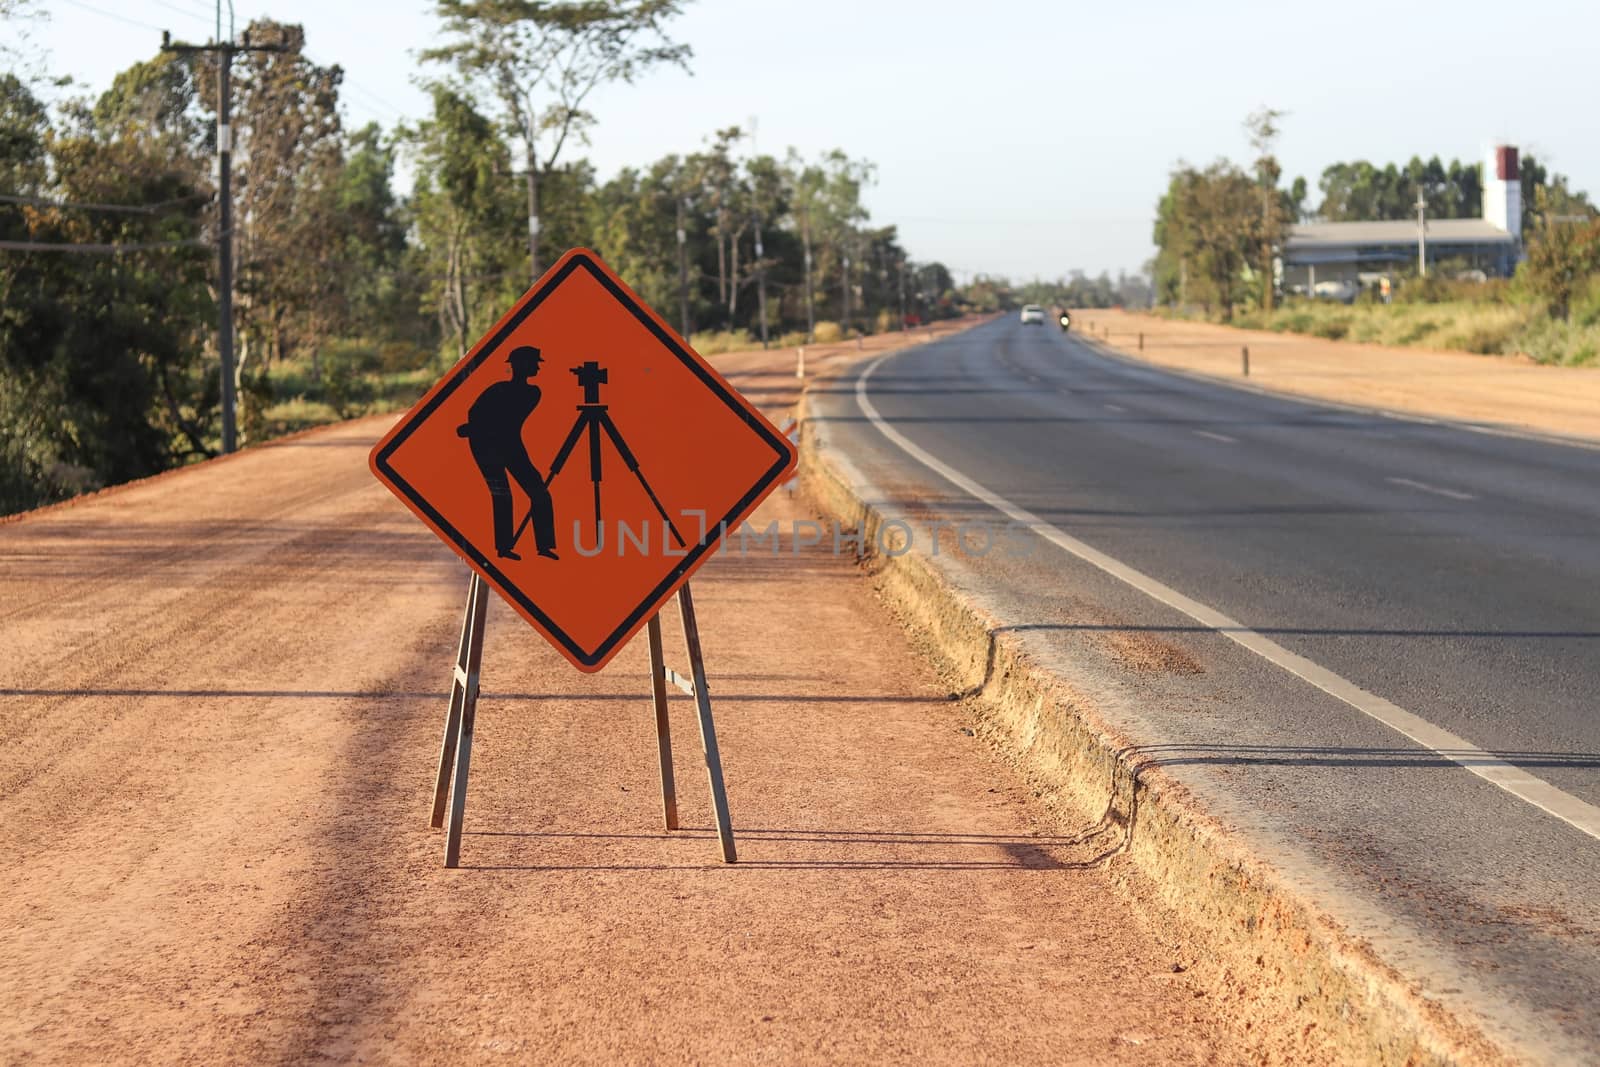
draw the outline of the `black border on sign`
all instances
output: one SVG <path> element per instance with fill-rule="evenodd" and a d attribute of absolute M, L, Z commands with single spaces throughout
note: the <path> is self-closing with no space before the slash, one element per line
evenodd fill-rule
<path fill-rule="evenodd" d="M 602 662 L 655 604 L 706 555 L 721 543 L 725 524 L 730 523 L 775 483 L 790 461 L 788 442 L 769 430 L 763 421 L 752 417 L 746 407 L 602 270 L 590 256 L 581 253 L 572 257 L 563 268 L 527 297 L 508 320 L 446 384 L 406 420 L 374 460 L 385 476 L 467 556 L 477 563 L 502 591 L 508 594 L 575 658 L 589 667 Z M 706 538 L 688 552 L 629 615 L 592 651 L 583 649 L 426 500 L 389 463 L 394 452 L 487 359 L 500 348 L 526 317 L 578 268 L 583 267 L 668 350 L 772 448 L 777 458 L 751 489 L 720 519 L 709 523 Z"/>

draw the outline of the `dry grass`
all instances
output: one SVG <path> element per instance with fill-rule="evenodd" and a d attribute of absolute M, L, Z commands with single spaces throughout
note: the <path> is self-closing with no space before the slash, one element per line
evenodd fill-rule
<path fill-rule="evenodd" d="M 1546 364 L 1576 366 L 1590 364 L 1600 357 L 1600 285 L 1590 298 L 1575 305 L 1570 322 L 1553 320 L 1534 303 L 1454 300 L 1440 303 L 1344 304 L 1294 299 L 1270 313 L 1249 311 L 1236 315 L 1232 324 L 1242 328 L 1304 335 L 1325 339 L 1491 355 L 1518 355 Z"/>

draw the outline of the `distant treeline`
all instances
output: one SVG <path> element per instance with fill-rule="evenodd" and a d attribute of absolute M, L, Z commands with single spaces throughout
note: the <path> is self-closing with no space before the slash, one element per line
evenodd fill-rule
<path fill-rule="evenodd" d="M 587 160 L 570 155 L 593 126 L 585 98 L 600 83 L 632 81 L 652 65 L 686 65 L 691 53 L 665 34 L 681 0 L 532 4 L 511 0 L 437 0 L 441 44 L 424 55 L 431 111 L 420 122 L 391 129 L 345 129 L 338 111 L 344 72 L 309 59 L 302 27 L 258 18 L 246 31 L 251 42 L 282 44 L 284 51 L 240 53 L 233 66 L 235 300 L 241 440 L 261 440 L 286 387 L 324 390 L 335 411 L 347 412 L 349 352 L 362 352 L 358 370 L 435 370 L 460 353 L 568 246 L 594 247 L 672 323 L 690 331 L 764 332 L 877 330 L 957 312 L 953 278 L 941 264 L 912 262 L 892 226 L 872 226 L 862 200 L 873 166 L 838 150 L 813 158 L 751 153 L 746 130 L 715 130 L 702 146 L 602 179 Z M 120 73 L 106 93 L 48 109 L 22 77 L 0 74 L 0 319 L 0 513 L 15 511 L 217 453 L 220 431 L 217 325 L 216 72 L 213 55 L 158 53 Z M 414 188 L 397 193 L 392 180 L 400 157 L 412 165 Z"/>
<path fill-rule="evenodd" d="M 1241 307 L 1270 312 L 1276 300 L 1274 262 L 1295 222 L 1414 219 L 1419 192 L 1432 218 L 1472 217 L 1481 214 L 1483 187 L 1480 166 L 1413 158 L 1407 165 L 1378 167 L 1364 161 L 1329 165 L 1319 181 L 1323 199 L 1314 211 L 1307 207 L 1308 185 L 1302 177 L 1283 187 L 1281 168 L 1274 154 L 1281 114 L 1266 108 L 1250 116 L 1245 124 L 1257 155 L 1248 169 L 1222 157 L 1205 168 L 1179 163 L 1157 205 L 1153 236 L 1158 252 L 1150 266 L 1158 303 L 1175 307 L 1197 307 L 1226 321 Z M 1542 302 L 1553 318 L 1567 319 L 1574 294 L 1585 289 L 1600 270 L 1600 223 L 1587 194 L 1573 191 L 1564 175 L 1552 174 L 1531 156 L 1521 159 L 1525 259 L 1511 294 Z"/>
<path fill-rule="evenodd" d="M 1364 160 L 1347 163 L 1333 163 L 1324 169 L 1318 183 L 1323 198 L 1310 217 L 1324 222 L 1415 219 L 1417 198 L 1420 190 L 1428 218 L 1475 218 L 1482 214 L 1483 164 L 1466 164 L 1454 159 L 1445 166 L 1436 155 L 1425 162 L 1415 155 L 1404 167 L 1392 163 L 1379 167 Z M 1558 213 L 1574 213 L 1591 209 L 1587 195 L 1571 190 L 1565 175 L 1552 174 L 1532 156 L 1521 156 L 1519 165 L 1523 207 L 1522 228 L 1526 231 L 1536 227 L 1539 202 L 1543 196 Z"/>

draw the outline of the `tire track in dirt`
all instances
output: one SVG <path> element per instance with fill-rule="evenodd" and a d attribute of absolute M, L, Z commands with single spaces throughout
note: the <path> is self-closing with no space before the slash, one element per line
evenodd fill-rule
<path fill-rule="evenodd" d="M 243 665 L 260 655 L 262 643 L 229 639 L 231 635 L 254 633 L 254 620 L 267 614 L 258 600 L 268 591 L 290 589 L 308 604 L 325 603 L 331 595 L 321 581 L 345 564 L 349 546 L 371 539 L 374 525 L 392 517 L 382 493 L 364 492 L 354 498 L 362 505 L 352 513 L 347 502 L 323 521 L 286 540 L 271 542 L 225 564 L 197 583 L 178 586 L 178 596 L 142 610 L 137 599 L 118 605 L 116 618 L 104 620 L 98 636 L 60 648 L 52 659 L 35 665 L 38 680 L 73 677 L 72 692 L 30 698 L 25 690 L 0 690 L 0 701 L 20 708 L 6 717 L 0 752 L 8 770 L 0 778 L 0 790 L 13 794 L 86 748 L 93 737 L 112 729 L 125 736 L 138 733 L 142 714 L 137 697 L 127 695 L 129 676 L 149 678 L 151 691 L 187 690 L 188 662 L 207 636 Z M 70 808 L 32 813 L 59 828 L 95 805 L 109 790 L 87 797 L 75 797 Z M 326 486 L 319 495 L 325 501 L 339 497 L 340 489 Z M 296 634 L 279 635 L 274 642 L 296 641 Z M 132 761 L 122 765 L 125 774 L 138 765 Z M 86 675 L 81 664 L 95 665 Z M 230 542 L 236 550 L 242 537 Z"/>

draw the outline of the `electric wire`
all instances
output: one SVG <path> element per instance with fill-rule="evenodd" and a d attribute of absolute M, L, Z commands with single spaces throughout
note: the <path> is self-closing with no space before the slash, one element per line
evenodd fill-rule
<path fill-rule="evenodd" d="M 54 252 L 84 254 L 121 254 L 131 252 L 188 247 L 213 247 L 213 241 L 200 239 L 186 239 L 160 242 L 140 242 L 109 244 L 42 242 L 0 240 L 0 250 L 28 252 Z"/>
<path fill-rule="evenodd" d="M 0 202 L 31 206 L 131 214 L 156 215 L 175 205 L 202 199 L 209 199 L 210 194 L 196 194 L 148 205 L 131 205 L 57 200 L 41 197 L 6 194 L 0 194 Z"/>
<path fill-rule="evenodd" d="M 97 7 L 79 0 L 63 0 L 63 2 L 86 11 L 155 33 L 162 32 L 160 27 Z"/>

